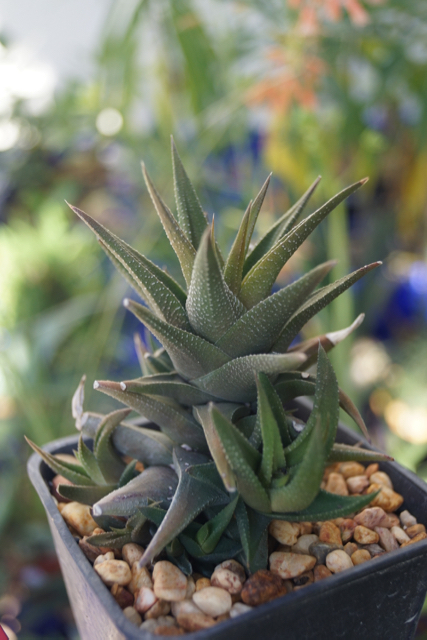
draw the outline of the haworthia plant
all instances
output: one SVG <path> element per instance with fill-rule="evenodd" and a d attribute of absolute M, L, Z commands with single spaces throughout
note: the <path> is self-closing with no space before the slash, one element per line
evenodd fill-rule
<path fill-rule="evenodd" d="M 228 256 L 223 258 L 211 226 L 172 140 L 172 155 L 176 213 L 162 200 L 143 166 L 143 173 L 152 202 L 180 264 L 186 285 L 186 291 L 168 274 L 78 208 L 70 207 L 94 233 L 109 258 L 142 301 L 126 299 L 124 304 L 163 345 L 151 349 L 137 335 L 135 343 L 143 375 L 133 380 L 95 381 L 94 387 L 128 407 L 105 416 L 83 410 L 84 377 L 73 398 L 72 410 L 80 436 L 75 463 L 53 456 L 33 445 L 53 471 L 70 481 L 57 489 L 63 497 L 93 505 L 93 516 L 106 531 L 91 538 L 92 544 L 117 548 L 130 541 L 142 542 L 147 547 L 140 564 L 147 564 L 162 551 L 186 572 L 236 556 L 251 572 L 267 566 L 267 526 L 272 519 L 319 520 L 346 515 L 367 505 L 375 496 L 337 496 L 320 489 L 325 468 L 330 462 L 353 460 L 379 460 L 387 458 L 384 454 L 335 442 L 340 407 L 344 409 L 366 435 L 366 426 L 350 398 L 340 388 L 326 353 L 361 324 L 362 315 L 347 329 L 294 343 L 303 326 L 321 309 L 380 263 L 370 264 L 337 281 L 316 289 L 336 263 L 325 262 L 272 294 L 272 289 L 280 270 L 307 237 L 338 204 L 364 184 L 364 179 L 348 187 L 298 223 L 319 180 L 252 246 L 251 241 L 269 184 L 269 177 L 247 207 Z M 313 408 L 305 426 L 300 424 L 291 403 L 300 396 L 313 396 Z M 306 371 L 317 362 L 317 373 Z M 135 461 L 145 465 L 142 472 Z M 130 410 L 138 415 L 129 419 Z"/>

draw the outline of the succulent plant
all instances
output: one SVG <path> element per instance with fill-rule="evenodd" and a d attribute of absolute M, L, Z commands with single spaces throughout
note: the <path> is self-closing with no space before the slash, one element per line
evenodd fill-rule
<path fill-rule="evenodd" d="M 143 375 L 135 380 L 95 382 L 93 386 L 129 408 L 104 416 L 83 410 L 84 379 L 72 399 L 77 428 L 94 442 L 92 452 L 81 437 L 75 463 L 60 461 L 37 449 L 47 463 L 75 485 L 58 487 L 63 496 L 93 505 L 93 516 L 107 531 L 90 539 L 94 544 L 120 546 L 130 540 L 149 543 L 140 564 L 147 563 L 163 551 L 186 572 L 236 556 L 252 572 L 267 565 L 267 527 L 272 518 L 293 521 L 318 521 L 346 515 L 366 506 L 375 496 L 338 496 L 320 489 L 326 464 L 338 461 L 384 459 L 385 455 L 335 442 L 340 405 L 367 434 L 362 418 L 348 396 L 340 389 L 326 353 L 364 320 L 362 315 L 348 328 L 294 344 L 301 329 L 316 313 L 380 263 L 373 263 L 321 288 L 316 288 L 334 265 L 332 261 L 321 264 L 290 284 L 272 293 L 272 288 L 283 266 L 308 236 L 335 207 L 365 183 L 364 179 L 344 189 L 316 211 L 297 222 L 319 180 L 252 246 L 250 241 L 269 183 L 269 177 L 246 210 L 228 256 L 224 259 L 214 236 L 214 224 L 209 223 L 172 141 L 172 157 L 177 214 L 173 215 L 156 190 L 143 166 L 147 188 L 171 245 L 179 260 L 187 288 L 78 208 L 70 207 L 92 230 L 109 258 L 144 302 L 125 299 L 124 306 L 136 316 L 163 346 L 147 348 L 138 336 L 135 343 Z M 293 400 L 300 396 L 314 396 L 313 409 L 305 425 L 294 414 Z M 120 456 L 143 462 L 144 470 L 137 474 L 132 464 L 126 468 Z M 129 409 L 138 413 L 143 419 L 126 420 Z M 316 374 L 306 371 L 317 362 Z"/>

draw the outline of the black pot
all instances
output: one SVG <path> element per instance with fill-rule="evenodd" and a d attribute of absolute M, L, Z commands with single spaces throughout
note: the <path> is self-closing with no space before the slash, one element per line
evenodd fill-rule
<path fill-rule="evenodd" d="M 232 639 L 258 640 L 264 636 L 272 640 L 336 640 L 340 638 L 347 640 L 379 639 L 408 640 L 414 637 L 427 588 L 427 539 L 407 547 L 385 554 L 345 572 L 335 575 L 259 607 L 248 613 L 191 635 L 195 640 Z M 126 619 L 118 605 L 81 551 L 58 511 L 47 484 L 53 474 L 37 454 L 32 454 L 28 464 L 29 476 L 45 507 L 68 594 L 82 640 L 140 640 L 158 637 L 139 629 Z M 396 489 L 405 499 L 403 508 L 408 509 L 421 523 L 427 519 L 427 485 L 416 476 L 395 463 L 382 463 L 381 468 L 389 474 Z M 77 435 L 55 441 L 44 447 L 49 453 L 70 453 L 77 445 Z M 339 426 L 339 441 L 354 445 L 360 438 L 345 426 Z M 301 417 L 307 418 L 308 408 L 300 405 Z"/>

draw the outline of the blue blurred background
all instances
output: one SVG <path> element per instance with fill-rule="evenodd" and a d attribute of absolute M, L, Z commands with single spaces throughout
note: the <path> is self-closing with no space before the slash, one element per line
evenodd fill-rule
<path fill-rule="evenodd" d="M 138 372 L 132 334 L 139 329 L 120 306 L 127 286 L 117 277 L 90 234 L 74 218 L 64 199 L 84 209 L 173 273 L 177 273 L 141 180 L 140 162 L 143 158 L 163 195 L 173 204 L 168 138 L 172 132 L 184 162 L 209 215 L 215 214 L 221 244 L 226 248 L 248 203 L 271 170 L 273 179 L 260 221 L 260 233 L 321 174 L 323 178 L 312 207 L 366 174 L 371 181 L 325 222 L 280 275 L 284 283 L 323 258 L 339 258 L 333 279 L 374 260 L 385 262 L 304 329 L 305 336 L 346 327 L 363 310 L 367 316 L 361 328 L 332 354 L 340 383 L 363 410 L 374 441 L 423 477 L 427 479 L 427 216 L 427 4 L 422 0 L 295 0 L 249 1 L 203 0 L 118 0 L 109 1 L 0 0 L 0 334 L 0 622 L 23 640 L 77 638 L 42 510 L 24 472 L 28 452 L 23 433 L 39 444 L 73 432 L 69 400 L 83 372 L 91 382 L 96 377 L 128 377 Z M 106 401 L 89 391 L 86 404 L 94 410 Z"/>

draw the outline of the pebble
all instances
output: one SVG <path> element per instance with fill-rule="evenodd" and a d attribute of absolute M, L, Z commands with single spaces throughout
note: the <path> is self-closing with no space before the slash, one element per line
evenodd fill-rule
<path fill-rule="evenodd" d="M 407 542 L 411 539 L 410 538 L 407 534 L 401 527 L 397 526 L 393 526 L 391 529 L 391 532 L 399 544 L 404 544 L 402 543 Z"/>
<path fill-rule="evenodd" d="M 342 462 L 339 467 L 339 471 L 343 476 L 346 479 L 363 475 L 365 474 L 365 467 L 361 464 L 354 461 Z"/>
<path fill-rule="evenodd" d="M 211 583 L 210 579 L 204 577 L 199 579 L 198 579 L 195 584 L 195 591 L 198 591 L 207 587 L 211 586 Z"/>
<path fill-rule="evenodd" d="M 260 570 L 256 572 L 246 581 L 241 593 L 242 600 L 245 605 L 256 606 L 267 602 L 287 593 L 286 586 L 280 576 L 268 570 Z"/>
<path fill-rule="evenodd" d="M 269 526 L 269 531 L 270 535 L 274 538 L 280 543 L 285 545 L 292 546 L 296 544 L 300 530 L 298 524 L 296 523 L 280 520 L 272 520 Z"/>
<path fill-rule="evenodd" d="M 61 510 L 61 514 L 68 525 L 74 528 L 81 537 L 90 536 L 98 526 L 96 522 L 93 519 L 90 513 L 91 507 L 88 505 L 84 505 L 74 501 L 66 504 Z"/>
<path fill-rule="evenodd" d="M 252 610 L 252 607 L 248 605 L 241 602 L 238 602 L 233 605 L 230 611 L 230 617 L 233 618 L 237 617 Z"/>
<path fill-rule="evenodd" d="M 115 560 L 111 559 L 94 566 L 95 570 L 106 585 L 111 587 L 115 584 L 126 586 L 131 581 L 131 572 L 127 563 L 121 560 Z"/>
<path fill-rule="evenodd" d="M 310 556 L 314 556 L 318 564 L 325 564 L 325 561 L 328 554 L 337 549 L 342 549 L 342 545 L 331 544 L 319 541 L 310 545 L 309 552 Z"/>
<path fill-rule="evenodd" d="M 136 625 L 139 626 L 142 622 L 142 618 L 133 606 L 128 606 L 122 610 L 126 618 Z"/>
<path fill-rule="evenodd" d="M 161 626 L 162 627 L 177 627 L 176 620 L 171 616 L 163 616 L 157 619 L 150 619 L 143 622 L 140 626 L 140 628 L 149 632 L 154 633 L 157 628 Z"/>
<path fill-rule="evenodd" d="M 339 524 L 339 528 L 341 533 L 341 539 L 344 544 L 348 542 L 352 539 L 357 524 L 354 519 L 346 518 Z"/>
<path fill-rule="evenodd" d="M 163 636 L 173 636 L 184 635 L 185 631 L 181 628 L 174 626 L 170 626 L 160 625 L 156 627 L 154 631 L 154 635 Z"/>
<path fill-rule="evenodd" d="M 241 576 L 229 569 L 221 567 L 217 567 L 214 571 L 212 575 L 210 580 L 213 587 L 218 587 L 224 589 L 231 594 L 237 594 L 241 592 L 243 585 L 241 578 Z"/>
<path fill-rule="evenodd" d="M 309 549 L 310 545 L 314 543 L 319 541 L 319 537 L 315 534 L 306 534 L 300 536 L 297 541 L 297 542 L 291 549 L 292 552 L 295 553 L 309 554 Z"/>
<path fill-rule="evenodd" d="M 130 592 L 134 594 L 142 587 L 147 587 L 151 589 L 153 588 L 153 582 L 150 574 L 147 568 L 138 566 L 138 561 L 135 561 L 131 567 L 131 571 L 132 577 L 130 582 L 128 586 Z"/>
<path fill-rule="evenodd" d="M 370 482 L 369 478 L 364 475 L 354 476 L 347 479 L 347 486 L 350 494 L 360 494 L 369 486 Z"/>
<path fill-rule="evenodd" d="M 299 587 L 306 586 L 309 584 L 313 583 L 314 579 L 314 576 L 313 571 L 310 570 L 293 579 L 293 582 L 295 586 Z"/>
<path fill-rule="evenodd" d="M 88 537 L 85 536 L 79 540 L 79 546 L 88 560 L 93 563 L 99 555 L 102 555 L 102 550 L 98 547 L 96 547 L 88 542 L 87 541 Z"/>
<path fill-rule="evenodd" d="M 110 551 L 103 554 L 98 555 L 96 559 L 94 561 L 94 567 L 106 561 L 115 559 L 114 552 Z"/>
<path fill-rule="evenodd" d="M 401 547 L 404 547 L 422 540 L 427 538 L 427 534 L 426 532 L 422 532 L 418 534 L 413 538 L 409 540 L 409 541 L 402 544 Z"/>
<path fill-rule="evenodd" d="M 394 489 L 392 482 L 390 478 L 386 473 L 381 471 L 377 471 L 372 474 L 369 479 L 370 483 L 374 483 L 378 484 L 382 486 L 386 486 L 392 490 Z"/>
<path fill-rule="evenodd" d="M 159 599 L 163 599 L 169 601 L 179 601 L 185 599 L 187 587 L 187 577 L 174 565 L 168 561 L 159 561 L 154 566 L 152 577 L 154 582 L 154 592 Z"/>
<path fill-rule="evenodd" d="M 124 609 L 130 606 L 133 606 L 134 602 L 134 596 L 126 588 L 122 586 L 114 583 L 110 590 L 110 591 L 116 601 L 122 609 Z"/>
<path fill-rule="evenodd" d="M 137 593 L 135 598 L 135 602 L 134 606 L 139 613 L 145 613 L 157 602 L 158 598 L 152 589 L 148 587 L 141 587 Z"/>
<path fill-rule="evenodd" d="M 358 545 L 353 542 L 350 542 L 344 545 L 344 551 L 351 557 L 355 551 L 357 551 L 359 547 L 358 546 Z"/>
<path fill-rule="evenodd" d="M 388 522 L 388 516 L 384 510 L 380 507 L 376 506 L 377 507 L 371 507 L 364 510 L 360 513 L 354 516 L 354 520 L 357 525 L 361 525 L 370 529 L 372 529 L 376 526 L 385 526 L 384 522 Z"/>
<path fill-rule="evenodd" d="M 375 530 L 379 536 L 379 541 L 381 546 L 388 552 L 392 551 L 399 548 L 399 545 L 396 539 L 390 530 L 386 528 L 382 527 L 376 527 Z"/>
<path fill-rule="evenodd" d="M 402 525 L 402 527 L 406 528 L 411 526 L 417 524 L 417 519 L 407 510 L 405 510 L 401 512 L 400 517 L 400 521 Z"/>
<path fill-rule="evenodd" d="M 185 597 L 185 599 L 190 599 L 194 593 L 196 589 L 195 587 L 195 583 L 194 579 L 191 575 L 187 577 L 187 587 Z"/>
<path fill-rule="evenodd" d="M 178 615 L 177 620 L 178 624 L 185 630 L 190 632 L 205 629 L 214 626 L 216 622 L 213 617 L 206 614 L 202 612 L 198 613 L 182 613 Z"/>
<path fill-rule="evenodd" d="M 325 521 L 321 526 L 319 532 L 319 538 L 320 542 L 342 546 L 341 532 L 338 526 L 330 521 Z"/>
<path fill-rule="evenodd" d="M 171 610 L 172 614 L 176 619 L 180 615 L 186 613 L 190 614 L 193 613 L 201 613 L 201 611 L 192 599 L 190 600 L 186 600 L 171 602 Z"/>
<path fill-rule="evenodd" d="M 353 567 L 353 564 L 351 559 L 345 551 L 340 549 L 330 552 L 326 558 L 326 565 L 329 570 L 333 573 L 338 573 Z"/>
<path fill-rule="evenodd" d="M 384 549 L 377 544 L 369 544 L 371 545 L 366 545 L 365 549 L 370 553 L 371 557 L 375 557 L 379 555 L 381 555 L 385 553 Z"/>
<path fill-rule="evenodd" d="M 315 566 L 313 572 L 314 578 L 314 582 L 316 582 L 324 579 L 331 576 L 332 572 L 324 565 L 320 564 Z"/>
<path fill-rule="evenodd" d="M 313 526 L 311 522 L 299 522 L 300 536 L 305 535 L 312 534 L 313 530 Z"/>
<path fill-rule="evenodd" d="M 367 466 L 364 473 L 369 479 L 373 473 L 377 472 L 379 468 L 379 464 L 377 463 L 371 463 L 371 464 Z"/>
<path fill-rule="evenodd" d="M 410 537 L 408 538 L 413 538 L 420 533 L 422 533 L 426 531 L 425 526 L 422 524 L 416 524 L 406 528 L 406 534 Z"/>
<path fill-rule="evenodd" d="M 210 616 L 215 617 L 228 613 L 233 605 L 230 593 L 224 589 L 212 586 L 201 590 L 193 594 L 193 600 L 202 612 Z"/>
<path fill-rule="evenodd" d="M 379 539 L 380 539 L 377 530 L 372 530 L 362 525 L 357 525 L 354 531 L 354 540 L 360 544 L 371 544 L 378 543 Z"/>
<path fill-rule="evenodd" d="M 288 579 L 296 577 L 313 568 L 316 563 L 316 558 L 311 555 L 277 552 L 273 552 L 270 557 L 270 570 L 274 573 L 278 574 L 282 579 Z"/>
<path fill-rule="evenodd" d="M 373 483 L 368 487 L 367 492 L 368 494 L 380 490 L 380 493 L 375 497 L 371 503 L 372 506 L 378 506 L 382 508 L 386 511 L 390 511 L 392 512 L 398 509 L 402 504 L 404 500 L 402 496 L 386 486 L 381 485 L 376 483 Z"/>
<path fill-rule="evenodd" d="M 348 495 L 348 490 L 346 482 L 343 476 L 339 473 L 334 473 L 334 472 L 329 475 L 326 485 L 325 490 L 328 492 L 339 495 Z"/>
<path fill-rule="evenodd" d="M 146 612 L 144 616 L 146 620 L 149 619 L 156 619 L 162 616 L 165 616 L 169 614 L 171 610 L 171 606 L 170 603 L 164 600 L 157 600 Z"/>
<path fill-rule="evenodd" d="M 140 560 L 144 553 L 144 548 L 137 544 L 133 543 L 127 543 L 122 548 L 122 555 L 123 559 L 128 563 L 131 568 L 134 563 Z"/>
<path fill-rule="evenodd" d="M 369 552 L 365 549 L 357 549 L 351 556 L 351 560 L 353 564 L 354 565 L 358 565 L 363 563 L 371 559 L 371 556 Z"/>

